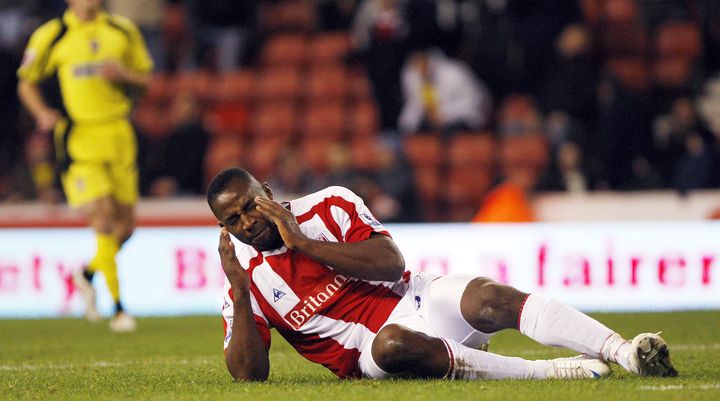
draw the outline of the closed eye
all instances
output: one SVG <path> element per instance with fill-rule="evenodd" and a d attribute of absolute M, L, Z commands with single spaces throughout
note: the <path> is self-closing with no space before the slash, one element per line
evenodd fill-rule
<path fill-rule="evenodd" d="M 226 220 L 226 225 L 229 226 L 234 226 L 237 222 L 239 218 L 238 215 L 233 215 Z"/>

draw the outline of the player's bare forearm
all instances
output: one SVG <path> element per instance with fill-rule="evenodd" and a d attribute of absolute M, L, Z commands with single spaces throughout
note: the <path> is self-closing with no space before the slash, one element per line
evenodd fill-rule
<path fill-rule="evenodd" d="M 313 240 L 306 237 L 297 242 L 295 249 L 311 257 L 319 262 L 332 267 L 340 273 L 367 280 L 380 281 L 396 281 L 400 279 L 405 269 L 404 258 L 392 239 L 380 234 L 375 234 L 370 238 L 364 241 L 352 243 L 342 243 Z"/>
<path fill-rule="evenodd" d="M 150 74 L 146 72 L 140 72 L 132 70 L 113 60 L 108 60 L 100 66 L 98 72 L 100 76 L 111 81 L 121 83 L 125 85 L 132 86 L 140 89 L 144 89 L 150 84 Z"/>
<path fill-rule="evenodd" d="M 37 84 L 21 79 L 18 83 L 17 91 L 19 98 L 26 109 L 35 117 L 41 114 L 44 110 L 48 109 L 48 107 Z"/>
<path fill-rule="evenodd" d="M 51 130 L 61 117 L 60 113 L 56 110 L 49 107 L 46 102 L 38 85 L 33 82 L 22 79 L 18 82 L 17 90 L 18 96 L 25 108 L 32 114 L 36 121 L 38 129 L 42 131 L 47 131 Z"/>
<path fill-rule="evenodd" d="M 142 73 L 130 71 L 129 70 L 125 78 L 125 83 L 127 84 L 144 90 L 148 87 L 151 78 L 149 73 Z"/>
<path fill-rule="evenodd" d="M 232 334 L 225 355 L 228 371 L 234 379 L 242 381 L 263 381 L 267 379 L 269 374 L 269 362 L 268 353 L 257 329 L 251 308 L 249 291 L 234 291 L 234 311 L 232 327 Z"/>

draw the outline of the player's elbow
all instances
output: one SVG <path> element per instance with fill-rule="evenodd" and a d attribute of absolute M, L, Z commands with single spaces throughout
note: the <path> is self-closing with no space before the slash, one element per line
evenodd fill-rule
<path fill-rule="evenodd" d="M 250 382 L 256 382 L 267 381 L 269 374 L 269 370 L 261 368 L 240 368 L 231 366 L 228 363 L 228 371 L 235 381 Z"/>
<path fill-rule="evenodd" d="M 395 249 L 394 252 L 389 252 L 388 256 L 386 260 L 387 262 L 386 271 L 388 275 L 385 280 L 388 281 L 397 281 L 401 279 L 403 274 L 405 270 L 405 263 L 404 258 L 399 250 Z"/>
<path fill-rule="evenodd" d="M 252 374 L 238 373 L 230 372 L 231 376 L 233 377 L 234 381 L 243 382 L 260 382 L 265 381 L 269 378 L 267 374 L 263 375 Z"/>
<path fill-rule="evenodd" d="M 226 353 L 226 365 L 229 373 L 235 381 L 242 381 L 255 382 L 268 380 L 269 372 L 269 362 L 267 358 L 246 359 L 230 353 Z"/>

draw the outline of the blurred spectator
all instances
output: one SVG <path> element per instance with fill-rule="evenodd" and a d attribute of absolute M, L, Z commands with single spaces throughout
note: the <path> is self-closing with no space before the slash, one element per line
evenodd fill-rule
<path fill-rule="evenodd" d="M 648 190 L 662 188 L 665 184 L 662 176 L 646 158 L 640 155 L 633 157 L 630 161 L 631 170 L 625 172 L 626 177 L 617 189 L 633 191 L 644 190 Z"/>
<path fill-rule="evenodd" d="M 702 23 L 702 30 L 704 54 L 703 55 L 707 69 L 711 72 L 715 72 L 720 71 L 720 1 L 714 0 L 697 0 L 699 8 L 699 13 Z"/>
<path fill-rule="evenodd" d="M 318 0 L 316 6 L 319 22 L 320 29 L 324 31 L 336 31 L 340 30 L 345 31 L 349 29 L 352 23 L 354 16 L 359 4 L 360 0 Z"/>
<path fill-rule="evenodd" d="M 476 72 L 488 82 L 491 92 L 500 98 L 512 92 L 524 92 L 537 93 L 541 83 L 543 70 L 547 65 L 551 64 L 553 41 L 564 27 L 570 23 L 579 21 L 580 15 L 577 0 L 481 0 L 476 12 L 478 20 L 470 30 L 469 41 L 469 60 Z"/>
<path fill-rule="evenodd" d="M 416 48 L 424 48 L 437 47 L 453 57 L 457 56 L 463 41 L 463 34 L 460 15 L 461 9 L 459 0 L 412 0 L 406 2 L 405 13 L 409 27 L 409 38 L 410 46 Z"/>
<path fill-rule="evenodd" d="M 17 96 L 11 95 L 15 93 L 17 86 L 17 78 L 15 72 L 20 62 L 16 52 L 6 49 L 0 48 L 0 93 L 5 94 L 4 96 L 0 96 L 0 110 L 2 113 L 0 120 L 0 177 L 10 170 L 20 161 L 18 156 L 21 152 L 23 141 L 23 134 L 19 129 L 18 122 L 20 106 Z"/>
<path fill-rule="evenodd" d="M 188 0 L 189 10 L 188 16 L 192 19 L 195 50 L 195 66 L 200 67 L 208 67 L 222 71 L 229 71 L 235 69 L 245 61 L 245 51 L 251 39 L 255 37 L 259 0 L 245 0 L 241 1 L 229 0 Z"/>
<path fill-rule="evenodd" d="M 447 58 L 440 50 L 426 50 L 412 53 L 402 72 L 403 93 L 405 100 L 399 123 L 400 130 L 405 133 L 412 133 L 420 131 L 437 131 L 448 133 L 460 130 L 478 130 L 487 126 L 491 115 L 492 99 L 484 84 L 475 78 L 471 70 L 461 61 Z"/>
<path fill-rule="evenodd" d="M 404 12 L 404 2 L 399 0 L 365 0 L 360 6 L 354 20 L 352 32 L 353 50 L 352 58 L 358 58 L 364 62 L 372 90 L 373 96 L 378 106 L 380 117 L 380 128 L 384 131 L 395 131 L 402 106 L 402 93 L 400 81 L 400 74 L 408 48 L 408 36 L 409 28 Z"/>
<path fill-rule="evenodd" d="M 575 119 L 563 111 L 556 110 L 549 113 L 545 119 L 545 126 L 544 131 L 551 146 L 552 151 L 556 151 L 559 147 L 567 141 L 573 141 L 579 144 L 583 144 L 587 142 L 589 136 L 587 131 L 585 125 Z"/>
<path fill-rule="evenodd" d="M 27 15 L 28 11 L 23 3 L 27 2 L 23 0 L 4 0 L 0 2 L 0 49 L 4 49 L 15 50 L 18 46 L 21 40 L 23 32 L 23 23 Z"/>
<path fill-rule="evenodd" d="M 484 198 L 478 211 L 471 222 L 480 223 L 511 223 L 531 222 L 536 220 L 533 210 L 528 198 L 528 192 L 525 184 L 515 182 L 512 180 L 507 180 L 491 190 L 488 195 Z"/>
<path fill-rule="evenodd" d="M 561 111 L 587 126 L 593 124 L 596 111 L 596 85 L 598 77 L 598 69 L 591 53 L 592 46 L 590 33 L 584 25 L 578 24 L 572 24 L 565 27 L 555 40 L 555 60 L 549 64 L 542 81 L 539 99 L 541 106 L 546 112 Z"/>
<path fill-rule="evenodd" d="M 410 222 L 419 220 L 418 205 L 412 171 L 406 162 L 390 141 L 377 141 L 372 149 L 375 160 L 375 165 L 372 171 L 367 171 L 358 175 L 354 181 L 353 190 L 364 199 L 377 218 L 389 222 Z"/>
<path fill-rule="evenodd" d="M 570 194 L 581 194 L 593 189 L 594 184 L 592 175 L 585 163 L 581 147 L 579 144 L 573 141 L 567 141 L 559 145 L 555 153 L 554 162 L 551 167 L 541 179 L 537 187 L 536 191 L 559 191 L 566 192 Z"/>
<path fill-rule="evenodd" d="M 524 94 L 514 94 L 508 96 L 503 99 L 499 106 L 496 114 L 497 126 L 497 131 L 500 136 L 513 136 L 531 134 L 542 133 L 543 125 L 542 117 L 532 96 Z"/>
<path fill-rule="evenodd" d="M 56 183 L 56 175 L 54 169 L 53 159 L 51 155 L 51 137 L 42 132 L 35 131 L 28 138 L 24 147 L 23 160 L 15 165 L 10 181 L 10 192 L 4 201 L 11 202 L 30 200 L 38 200 L 48 203 L 60 202 L 62 195 Z"/>
<path fill-rule="evenodd" d="M 706 81 L 703 89 L 703 93 L 698 102 L 698 110 L 705 128 L 708 132 L 707 139 L 710 152 L 713 155 L 714 167 L 713 187 L 720 187 L 720 75 Z"/>
<path fill-rule="evenodd" d="M 598 157 L 603 163 L 603 177 L 610 189 L 636 189 L 662 186 L 662 179 L 656 179 L 657 172 L 650 172 L 652 168 L 645 157 L 651 146 L 650 117 L 647 95 L 634 91 L 612 78 L 606 77 L 600 83 L 598 95 L 599 112 L 596 134 L 591 145 L 597 149 Z M 634 172 L 630 176 L 627 172 Z"/>
<path fill-rule="evenodd" d="M 286 198 L 307 193 L 312 191 L 310 176 L 302 160 L 301 154 L 293 147 L 287 147 L 281 151 L 276 168 L 272 170 L 271 175 L 268 180 L 269 185 L 278 196 Z"/>
<path fill-rule="evenodd" d="M 152 179 L 149 190 L 149 195 L 161 197 L 184 195 L 200 195 L 205 192 L 204 183 L 204 158 L 209 144 L 210 136 L 202 124 L 199 104 L 190 93 L 182 93 L 174 97 L 171 109 L 172 130 L 168 137 L 161 139 L 162 143 L 158 157 L 162 160 L 158 176 Z"/>
<path fill-rule="evenodd" d="M 327 172 L 324 174 L 316 174 L 313 178 L 313 186 L 316 191 L 328 186 L 336 185 L 353 188 L 357 174 L 351 163 L 351 153 L 348 145 L 342 142 L 334 142 L 329 147 L 326 154 L 327 160 Z"/>
<path fill-rule="evenodd" d="M 653 164 L 662 175 L 666 183 L 674 182 L 675 171 L 677 164 L 686 152 L 688 138 L 693 135 L 697 135 L 699 131 L 698 123 L 692 101 L 687 95 L 674 100 L 668 113 L 656 116 L 653 121 L 653 149 L 654 153 Z"/>
<path fill-rule="evenodd" d="M 685 193 L 690 190 L 709 188 L 713 186 L 714 162 L 711 148 L 705 143 L 700 135 L 696 133 L 691 133 L 685 137 L 685 152 L 680 158 L 677 164 L 672 183 L 672 187 L 682 193 Z"/>
<path fill-rule="evenodd" d="M 188 11 L 186 5 L 180 2 L 176 1 L 166 5 L 165 14 L 165 18 L 162 28 L 162 36 L 165 47 L 165 51 L 166 57 L 164 61 L 165 70 L 174 72 L 180 69 L 187 68 L 191 68 L 194 66 L 193 55 L 193 34 L 188 22 Z"/>
<path fill-rule="evenodd" d="M 145 39 L 147 47 L 155 64 L 156 70 L 164 70 L 166 67 L 165 46 L 162 31 L 163 24 L 165 17 L 165 0 L 107 0 L 107 8 L 109 12 L 124 16 L 135 22 Z"/>
<path fill-rule="evenodd" d="M 693 11 L 692 9 L 694 1 L 680 0 L 636 0 L 640 8 L 643 21 L 650 30 L 654 30 L 658 26 L 664 22 L 669 21 L 689 20 Z"/>

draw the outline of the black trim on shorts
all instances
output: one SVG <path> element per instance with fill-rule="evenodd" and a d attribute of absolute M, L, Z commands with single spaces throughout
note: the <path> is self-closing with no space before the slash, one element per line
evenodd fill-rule
<path fill-rule="evenodd" d="M 70 134 L 74 126 L 73 121 L 67 118 L 67 123 L 66 127 L 61 136 L 57 141 L 56 145 L 56 149 L 62 150 L 60 152 L 56 152 L 56 164 L 60 173 L 66 173 L 73 161 L 68 151 L 68 142 Z"/>

